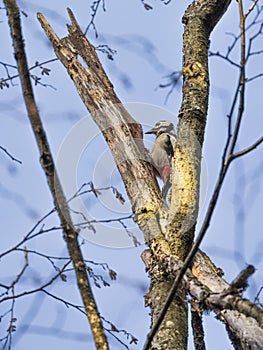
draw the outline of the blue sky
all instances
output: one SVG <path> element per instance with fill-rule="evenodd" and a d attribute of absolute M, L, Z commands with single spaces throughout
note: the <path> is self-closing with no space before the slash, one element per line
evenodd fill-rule
<path fill-rule="evenodd" d="M 168 74 L 181 69 L 183 28 L 181 18 L 189 2 L 185 1 L 172 1 L 167 7 L 161 1 L 152 1 L 153 10 L 146 11 L 140 1 L 117 0 L 113 2 L 106 1 L 106 12 L 101 7 L 94 21 L 100 37 L 96 38 L 91 29 L 87 36 L 95 46 L 106 43 L 117 52 L 112 62 L 103 53 L 98 54 L 118 96 L 146 130 L 158 120 L 168 118 L 175 122 L 181 100 L 181 86 L 175 89 L 165 105 L 165 100 L 168 90 L 158 88 Z M 231 281 L 247 263 L 254 264 L 257 270 L 253 278 L 247 296 L 253 299 L 262 283 L 262 147 L 232 164 L 220 197 L 213 219 L 202 246 L 216 264 L 223 268 L 227 280 Z M 2 215 L 1 226 L 3 251 L 16 244 L 33 226 L 41 218 L 54 207 L 41 167 L 34 137 L 28 122 L 18 79 L 14 81 L 15 86 L 0 91 L 1 115 L 2 126 L 0 130 L 1 145 L 23 163 L 18 164 L 10 160 L 4 153 L 0 153 L 2 165 L 1 170 L 0 201 Z M 116 186 L 125 197 L 125 192 L 106 144 L 87 112 L 64 68 L 58 61 L 46 65 L 51 71 L 50 76 L 43 76 L 41 81 L 57 89 L 36 85 L 35 94 L 40 112 L 54 156 L 59 159 L 67 138 L 85 117 L 92 133 L 87 138 L 87 143 L 80 153 L 75 174 L 78 186 L 92 180 L 97 187 Z M 99 308 L 105 318 L 139 338 L 139 346 L 132 345 L 130 349 L 141 349 L 149 326 L 149 309 L 145 309 L 143 297 L 147 292 L 148 281 L 140 255 L 146 246 L 134 248 L 124 232 L 125 248 L 121 249 L 107 247 L 86 242 L 83 248 L 86 258 L 96 262 L 107 262 L 118 274 L 117 281 L 110 281 L 111 287 L 94 289 Z M 37 345 L 39 350 L 48 348 L 86 349 L 87 321 L 79 312 L 42 294 L 18 299 L 15 306 L 17 329 L 13 336 L 14 348 L 20 350 Z M 227 133 L 227 118 L 238 77 L 238 69 L 217 57 L 211 57 L 209 62 L 210 74 L 210 101 L 203 155 L 204 191 L 198 226 L 202 223 L 217 177 Z M 37 61 L 42 62 L 54 57 L 51 47 L 36 19 L 36 13 L 40 11 L 47 17 L 59 37 L 67 35 L 66 25 L 69 21 L 65 7 L 71 7 L 83 30 L 90 21 L 90 2 L 41 0 L 36 3 L 18 0 L 18 4 L 29 16 L 22 16 L 24 37 L 30 67 Z M 243 148 L 251 144 L 262 135 L 263 125 L 262 118 L 263 102 L 261 97 L 262 78 L 247 84 L 246 107 L 238 147 Z M 103 191 L 98 200 L 91 193 L 82 201 L 88 213 L 98 219 L 123 217 L 130 214 L 129 202 L 122 205 L 117 201 L 111 191 Z M 238 18 L 237 3 L 233 2 L 228 11 L 213 33 L 211 39 L 211 51 L 224 53 L 234 38 L 226 32 L 238 33 Z M 28 257 L 30 265 L 16 292 L 33 288 L 49 278 L 54 271 L 48 262 L 32 254 Z M 32 240 L 27 244 L 27 248 L 48 254 L 62 256 L 67 254 L 60 232 L 53 232 Z M 211 314 L 205 316 L 207 349 L 231 349 L 222 325 Z M 10 283 L 19 272 L 24 262 L 22 253 L 18 252 L 1 259 L 1 276 L 3 283 Z M 68 272 L 68 282 L 59 281 L 48 290 L 74 303 L 80 304 L 79 294 L 75 287 L 74 273 Z M 0 34 L 2 45 L 0 61 L 14 64 L 13 52 L 4 10 L 0 10 Z M 105 223 L 96 228 L 95 241 L 101 235 L 108 239 L 109 232 L 121 233 L 122 226 L 117 222 L 109 225 Z M 263 71 L 262 59 L 256 54 L 248 67 L 248 77 Z M 54 215 L 47 219 L 46 227 L 58 226 L 58 221 Z M 126 224 L 129 230 L 141 236 L 133 223 L 127 220 Z M 110 337 L 112 349 L 120 349 L 120 345 Z M 1 334 L 5 334 L 7 323 L 1 322 Z M 147 134 L 146 141 L 150 149 L 153 138 Z M 255 41 L 255 48 L 262 48 L 262 39 Z M 238 61 L 238 46 L 231 57 Z M 68 157 L 73 157 L 76 144 L 72 141 L 72 151 Z M 32 73 L 41 76 L 39 67 Z M 0 66 L 1 77 L 5 75 L 4 68 Z M 50 334 L 49 326 L 55 328 L 54 334 Z M 91 341 L 88 349 L 94 349 Z M 189 349 L 194 349 L 190 341 Z M 106 276 L 105 272 L 96 270 Z"/>

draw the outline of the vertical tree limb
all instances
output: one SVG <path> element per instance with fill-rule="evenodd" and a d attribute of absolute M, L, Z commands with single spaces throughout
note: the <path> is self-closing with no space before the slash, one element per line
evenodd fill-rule
<path fill-rule="evenodd" d="M 229 6 L 231 0 L 204 0 L 191 2 L 182 20 L 185 25 L 183 47 L 184 56 L 183 61 L 183 98 L 179 116 L 179 122 L 177 132 L 177 144 L 172 161 L 173 171 L 171 175 L 172 189 L 171 205 L 168 220 L 169 224 L 166 233 L 166 238 L 172 253 L 180 259 L 186 261 L 173 283 L 162 309 L 147 339 L 144 350 L 148 350 L 152 340 L 164 320 L 167 311 L 177 293 L 182 294 L 180 283 L 184 274 L 191 263 L 198 249 L 199 243 L 192 248 L 197 217 L 199 208 L 200 168 L 207 113 L 209 93 L 208 54 L 209 38 L 212 31 Z M 224 177 L 219 181 L 222 183 Z"/>
<path fill-rule="evenodd" d="M 205 1 L 195 1 L 188 7 L 183 18 L 183 22 L 185 26 L 183 38 L 183 98 L 181 108 L 179 114 L 179 122 L 177 132 L 177 137 L 178 141 L 173 160 L 172 187 L 172 192 L 171 207 L 169 215 L 168 240 L 169 240 L 173 254 L 184 260 L 192 246 L 199 204 L 200 168 L 207 113 L 209 93 L 208 52 L 209 40 L 210 34 L 230 4 L 231 0 L 207 0 Z"/>
<path fill-rule="evenodd" d="M 206 348 L 204 340 L 204 332 L 202 316 L 202 312 L 197 309 L 196 311 L 192 305 L 191 310 L 191 322 L 192 326 L 195 349 L 196 350 L 205 350 Z"/>
<path fill-rule="evenodd" d="M 164 320 L 159 329 L 151 344 L 151 349 L 183 350 L 187 349 L 188 333 L 188 324 L 187 320 L 188 316 L 188 304 L 185 295 L 185 289 L 180 289 L 175 297 L 172 301 L 170 306 L 167 311 Z M 167 281 L 167 277 L 160 278 L 161 276 L 156 280 L 156 270 L 154 278 L 150 273 L 151 278 L 150 297 L 150 301 L 149 305 L 151 306 L 152 314 L 152 325 L 154 325 L 164 304 L 172 285 L 172 281 Z"/>
<path fill-rule="evenodd" d="M 19 11 L 15 0 L 4 0 L 9 18 L 9 24 L 11 31 L 11 35 L 13 42 L 18 69 L 22 87 L 22 91 L 31 125 L 35 136 L 39 151 L 41 164 L 47 178 L 48 183 L 60 220 L 68 250 L 73 263 L 77 279 L 78 286 L 89 321 L 97 349 L 108 350 L 108 345 L 107 340 L 105 335 L 100 317 L 92 292 L 86 270 L 86 268 L 78 242 L 78 233 L 75 229 L 71 219 L 68 206 L 60 183 L 56 171 L 50 148 L 48 142 L 40 117 L 36 103 L 30 79 L 21 28 L 20 17 Z"/>

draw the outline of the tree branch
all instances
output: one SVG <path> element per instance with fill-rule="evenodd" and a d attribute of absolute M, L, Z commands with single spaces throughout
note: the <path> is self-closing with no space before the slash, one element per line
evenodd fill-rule
<path fill-rule="evenodd" d="M 167 215 L 167 207 L 163 200 L 156 180 L 153 171 L 148 153 L 145 149 L 142 140 L 142 128 L 129 114 L 116 95 L 110 82 L 98 58 L 94 48 L 86 38 L 82 32 L 71 10 L 69 8 L 68 11 L 71 23 L 68 27 L 69 34 L 66 38 L 59 39 L 44 16 L 38 12 L 38 18 L 47 36 L 53 45 L 56 55 L 65 67 L 77 87 L 80 96 L 95 122 L 100 129 L 111 150 L 119 171 L 121 175 L 135 215 L 134 219 L 145 234 L 146 243 L 166 230 L 163 223 Z M 78 55 L 82 57 L 87 66 L 85 68 L 78 59 Z"/>
<path fill-rule="evenodd" d="M 195 350 L 204 350 L 206 349 L 205 345 L 204 336 L 204 332 L 202 316 L 202 312 L 194 307 L 194 301 L 191 307 L 191 322 L 193 331 L 193 335 L 194 339 Z"/>
<path fill-rule="evenodd" d="M 242 0 L 238 0 L 239 8 L 240 27 L 241 41 L 241 50 L 240 67 L 239 88 L 239 104 L 237 120 L 234 131 L 232 140 L 230 145 L 230 149 L 229 154 L 233 154 L 236 144 L 241 124 L 242 117 L 243 117 L 245 98 L 245 66 L 246 62 L 245 55 L 246 51 L 245 43 L 246 45 L 245 30 L 245 18 L 243 14 L 243 5 Z"/>
<path fill-rule="evenodd" d="M 65 240 L 67 244 L 68 250 L 75 269 L 78 285 L 89 321 L 97 349 L 108 349 L 107 340 L 103 328 L 99 313 L 93 296 L 82 255 L 78 242 L 78 234 L 73 225 L 70 215 L 68 206 L 60 183 L 56 171 L 54 163 L 47 139 L 40 117 L 35 100 L 29 74 L 28 67 L 22 34 L 19 11 L 15 0 L 3 0 L 6 6 L 15 52 L 24 98 L 29 118 L 36 140 L 39 149 L 41 162 L 42 166 L 47 178 L 49 187 L 53 197 L 63 230 Z"/>
<path fill-rule="evenodd" d="M 245 31 L 245 19 L 243 16 L 243 8 L 239 4 L 241 28 L 241 72 L 237 91 L 234 97 L 234 101 L 230 115 L 232 116 L 234 106 L 237 100 L 238 92 L 240 93 L 239 110 L 232 141 L 229 150 L 228 149 L 229 144 L 232 137 L 230 129 L 224 152 L 222 165 L 220 173 L 204 221 L 196 240 L 185 260 L 185 261 L 179 273 L 176 277 L 170 292 L 167 298 L 156 325 L 153 327 L 152 331 L 156 332 L 160 324 L 166 313 L 171 302 L 179 287 L 180 282 L 191 263 L 201 243 L 210 224 L 210 221 L 216 205 L 222 185 L 230 164 L 233 160 L 255 149 L 263 140 L 261 138 L 251 146 L 244 150 L 233 154 L 233 152 L 238 136 L 244 109 L 245 77 L 245 37 L 243 32 Z M 174 207 L 178 210 L 178 196 L 175 195 Z M 175 163 L 176 171 L 178 171 L 178 158 L 175 154 Z M 183 172 L 180 173 L 179 180 L 185 177 L 185 166 Z M 173 184 L 173 190 L 177 188 L 178 190 L 178 185 L 175 181 Z M 176 215 L 176 224 L 180 226 L 180 220 L 178 220 L 178 215 Z M 178 175 L 177 173 L 173 180 L 178 182 Z M 191 106 L 191 97 L 187 106 Z M 195 114 L 192 111 L 191 117 Z M 180 156 L 180 149 L 177 155 Z M 185 190 L 184 185 L 181 189 Z M 181 165 L 185 165 L 185 161 Z M 182 238 L 184 241 L 185 237 Z"/>
<path fill-rule="evenodd" d="M 160 326 L 173 299 L 179 290 L 181 295 L 179 286 L 184 274 L 192 262 L 203 236 L 198 237 L 197 242 L 192 247 L 198 210 L 199 196 L 200 173 L 201 153 L 205 130 L 209 91 L 208 62 L 209 35 L 230 4 L 230 0 L 220 1 L 213 0 L 200 2 L 196 1 L 189 6 L 183 18 L 185 26 L 184 36 L 183 85 L 183 99 L 179 116 L 180 120 L 177 131 L 177 144 L 172 161 L 173 171 L 171 175 L 172 189 L 171 207 L 168 220 L 169 224 L 166 235 L 172 254 L 185 262 L 173 283 L 161 311 L 147 338 L 144 350 L 148 350 L 152 341 Z M 224 175 L 219 181 L 219 189 L 224 178 Z M 215 202 L 218 194 L 216 193 Z"/>
<path fill-rule="evenodd" d="M 250 7 L 249 8 L 244 15 L 245 18 L 248 17 L 248 16 L 253 10 L 256 5 L 257 5 L 258 1 L 259 0 L 254 0 Z"/>
<path fill-rule="evenodd" d="M 252 346 L 263 343 L 263 332 L 262 328 L 263 322 L 263 313 L 261 309 L 254 304 L 247 300 L 242 298 L 239 293 L 247 282 L 248 277 L 255 271 L 254 266 L 249 266 L 239 274 L 232 284 L 228 284 L 220 275 L 220 271 L 217 271 L 207 256 L 199 250 L 194 259 L 192 270 L 187 269 L 182 279 L 182 283 L 189 292 L 192 297 L 192 301 L 196 309 L 201 312 L 204 310 L 212 310 L 216 312 L 220 319 L 224 321 L 226 325 L 230 326 L 235 333 L 240 335 L 241 341 Z M 162 257 L 159 256 L 158 264 L 165 267 L 166 272 L 174 276 L 178 275 L 182 269 L 183 263 L 174 256 L 166 256 L 163 253 Z M 253 332 L 254 338 L 250 336 L 250 332 Z"/>
<path fill-rule="evenodd" d="M 241 151 L 237 152 L 233 154 L 232 153 L 231 159 L 235 159 L 242 156 L 247 154 L 258 147 L 263 141 L 263 137 L 262 137 L 259 139 L 254 143 L 250 146 L 245 149 L 244 149 Z"/>
<path fill-rule="evenodd" d="M 4 147 L 0 146 L 0 149 L 8 155 L 11 159 L 12 160 L 18 162 L 20 164 L 22 164 L 22 161 L 19 160 L 14 157 L 10 154 L 11 153 L 7 151 Z"/>

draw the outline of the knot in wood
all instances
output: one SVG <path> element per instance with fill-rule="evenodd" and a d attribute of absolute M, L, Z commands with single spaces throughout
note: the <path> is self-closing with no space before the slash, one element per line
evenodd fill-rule
<path fill-rule="evenodd" d="M 207 87 L 208 81 L 207 83 L 208 77 L 208 76 L 206 68 L 199 62 L 197 61 L 190 64 L 183 68 L 182 73 L 185 77 L 191 78 L 196 80 L 197 83 L 204 87 Z"/>
<path fill-rule="evenodd" d="M 77 270 L 82 271 L 84 271 L 86 268 L 86 266 L 84 262 L 82 261 L 78 261 L 75 266 Z"/>

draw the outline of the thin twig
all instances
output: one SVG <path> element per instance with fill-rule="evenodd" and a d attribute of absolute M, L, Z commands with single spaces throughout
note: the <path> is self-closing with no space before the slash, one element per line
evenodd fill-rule
<path fill-rule="evenodd" d="M 236 144 L 239 133 L 240 128 L 244 110 L 245 96 L 245 65 L 246 61 L 245 56 L 246 51 L 245 22 L 245 18 L 243 12 L 243 5 L 242 0 L 238 0 L 239 10 L 240 23 L 241 41 L 241 49 L 240 70 L 240 77 L 239 84 L 240 82 L 239 105 L 238 114 L 234 132 L 230 148 L 229 154 L 233 154 Z"/>
<path fill-rule="evenodd" d="M 208 55 L 211 57 L 218 57 L 223 59 L 232 65 L 238 68 L 240 68 L 240 65 L 229 58 L 229 55 L 224 55 L 219 52 L 215 52 L 209 51 Z"/>
<path fill-rule="evenodd" d="M 235 159 L 246 154 L 247 154 L 253 150 L 263 142 L 263 137 L 262 137 L 259 139 L 254 143 L 250 146 L 243 150 L 235 153 L 230 156 L 232 157 L 230 158 Z"/>
<path fill-rule="evenodd" d="M 96 39 L 98 36 L 98 34 L 97 29 L 95 23 L 95 18 L 99 9 L 100 4 L 102 1 L 102 7 L 103 11 L 106 11 L 105 0 L 94 0 L 91 6 L 92 13 L 91 14 L 91 18 L 90 22 L 84 31 L 84 35 L 86 35 L 91 26 L 92 27 L 95 33 Z"/>
<path fill-rule="evenodd" d="M 2 62 L 0 62 L 4 67 L 6 71 L 7 75 L 7 78 L 3 79 L 0 80 L 0 88 L 5 85 L 6 86 L 8 87 L 8 81 L 11 81 L 11 84 L 14 85 L 13 82 L 13 81 L 15 78 L 19 78 L 19 74 L 11 75 L 10 74 L 7 68 L 8 67 L 18 70 L 17 66 L 12 65 Z M 54 62 L 58 60 L 57 58 L 53 58 L 42 62 L 41 63 L 37 62 L 32 66 L 28 68 L 28 71 L 34 70 L 35 69 L 39 67 L 39 68 L 45 69 L 42 66 L 49 63 Z M 39 84 L 40 85 L 46 87 L 50 87 L 53 89 L 55 89 L 55 87 L 49 84 L 46 84 L 38 82 Z M 30 75 L 33 80 L 33 76 L 32 74 Z"/>
<path fill-rule="evenodd" d="M 255 75 L 250 78 L 247 79 L 246 82 L 250 82 L 256 79 L 263 77 L 263 73 L 258 73 L 260 74 Z"/>
<path fill-rule="evenodd" d="M 0 146 L 0 149 L 8 155 L 11 159 L 12 160 L 18 162 L 20 164 L 22 164 L 22 161 L 19 160 L 12 156 L 4 147 Z"/>
<path fill-rule="evenodd" d="M 47 287 L 51 285 L 61 274 L 71 262 L 71 260 L 64 264 L 64 265 L 57 274 L 54 275 L 49 281 L 45 283 L 41 286 L 37 288 L 27 291 L 21 292 L 21 293 L 8 296 L 9 295 L 2 297 L 4 298 L 0 299 L 0 303 L 1 303 L 7 300 L 11 300 L 16 299 L 33 294 L 37 292 L 42 291 Z"/>
<path fill-rule="evenodd" d="M 254 0 L 249 9 L 248 9 L 244 15 L 244 19 L 246 19 L 248 16 L 253 10 L 256 5 L 257 5 L 258 1 L 259 0 Z"/>

